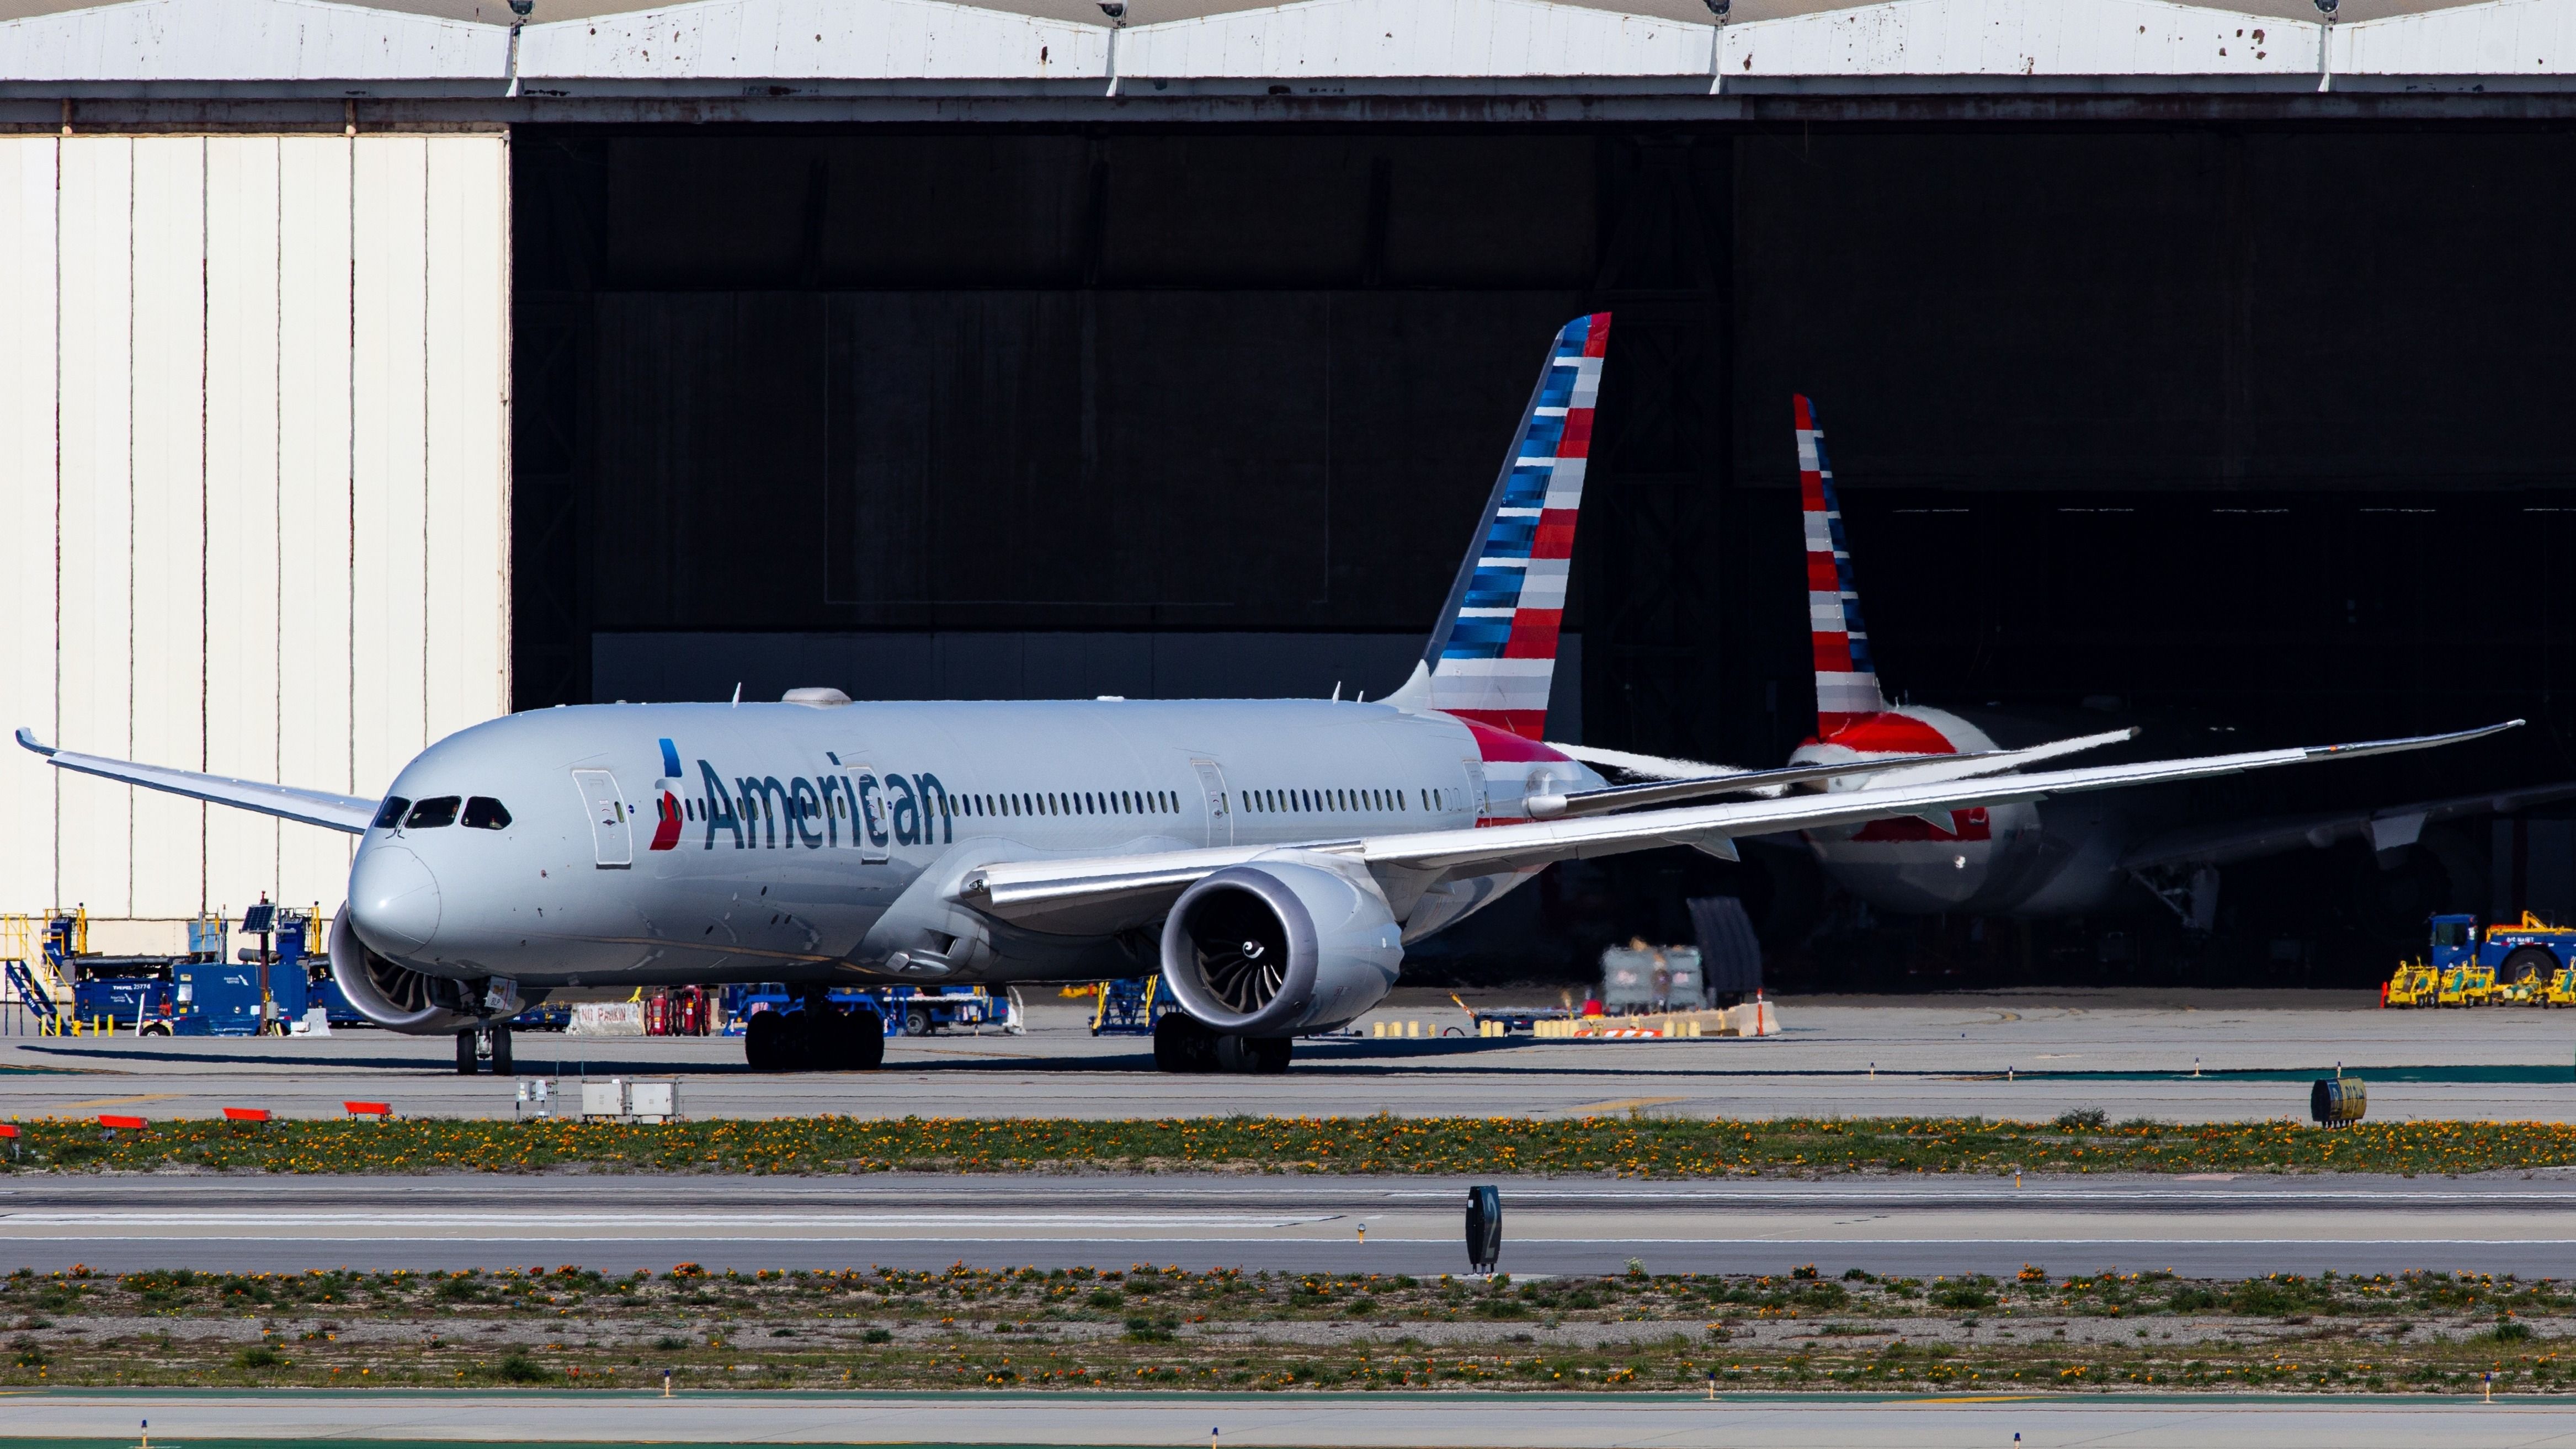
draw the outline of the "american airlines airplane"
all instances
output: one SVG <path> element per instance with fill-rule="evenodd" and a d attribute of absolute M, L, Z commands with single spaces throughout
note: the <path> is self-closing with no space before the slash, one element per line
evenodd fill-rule
<path fill-rule="evenodd" d="M 1959 811 L 1951 825 L 1907 815 L 1808 829 L 1804 838 L 1831 880 L 1869 904 L 1897 914 L 1959 913 L 2043 917 L 2091 914 L 2130 901 L 2163 900 L 2192 930 L 2207 931 L 2216 924 L 2220 865 L 2360 837 L 2386 853 L 2414 844 L 2427 823 L 2523 808 L 2576 793 L 2565 783 L 2443 799 L 2306 815 L 2207 820 L 2183 817 L 2171 792 L 2109 792 L 2068 799 L 2001 802 Z M 1820 784 L 1823 789 L 1877 788 L 1941 773 L 1943 756 L 1974 760 L 2002 750 L 2028 762 L 2120 745 L 2139 733 L 2135 728 L 2070 734 L 2068 718 L 1889 703 L 1882 692 L 1863 618 L 1833 473 L 1813 404 L 1803 394 L 1793 399 L 1817 713 L 1816 733 L 1789 757 L 1792 765 L 1852 765 L 1878 758 L 1893 767 L 1882 775 L 1852 774 Z M 1569 748 L 1569 753 L 1648 776 L 1705 776 L 1717 766 Z"/>
<path fill-rule="evenodd" d="M 76 754 L 18 738 L 59 767 L 362 835 L 329 948 L 335 981 L 358 1010 L 397 1032 L 457 1035 L 459 1071 L 508 1068 L 507 1020 L 540 998 L 673 982 L 786 981 L 801 989 L 801 1010 L 753 1016 L 744 1043 L 753 1070 L 873 1069 L 885 1050 L 877 1016 L 837 1010 L 827 994 L 837 984 L 1091 980 L 1157 970 L 1182 1010 L 1158 1024 L 1154 1054 L 1166 1071 L 1282 1071 L 1294 1037 L 1343 1027 L 1383 999 L 1410 944 L 1463 919 L 1558 860 L 1682 844 L 1733 859 L 1735 836 L 1918 818 L 1955 830 L 1958 814 L 2079 792 L 2427 747 L 2494 731 L 2001 776 L 2037 757 L 1997 750 L 1921 763 L 1933 775 L 1876 789 L 1709 800 L 1889 770 L 1890 757 L 1618 786 L 1541 740 L 1610 315 L 1575 318 L 1554 339 L 1430 644 L 1407 684 L 1385 699 L 851 703 L 836 689 L 798 689 L 779 702 L 558 707 L 485 722 L 439 741 L 405 765 L 381 799 L 364 799 Z"/>

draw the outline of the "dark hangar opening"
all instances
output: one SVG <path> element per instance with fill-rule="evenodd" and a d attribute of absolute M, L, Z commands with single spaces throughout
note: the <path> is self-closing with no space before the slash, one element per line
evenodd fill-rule
<path fill-rule="evenodd" d="M 1586 742 L 1749 765 L 1778 762 L 1812 723 L 1789 394 L 1817 397 L 1842 485 L 1862 599 L 1888 689 L 1925 702 L 2057 706 L 2112 699 L 2185 750 L 2212 724 L 2253 745 L 2367 738 L 2529 716 L 2510 743 L 2255 781 L 2211 796 L 2238 811 L 2400 801 L 2575 777 L 2561 698 L 2576 617 L 2555 575 L 2576 518 L 2576 450 L 2562 398 L 2576 352 L 2576 285 L 2561 254 L 2576 211 L 2576 138 L 2559 126 L 1762 127 L 1761 128 L 519 128 L 514 137 L 516 704 L 840 685 L 856 696 L 1314 693 L 1397 683 L 1442 595 L 1550 328 L 1582 309 L 1617 313 L 1567 629 L 1582 639 L 1574 728 Z M 2401 872 L 2330 850 L 2234 869 L 2226 959 L 2159 955 L 2156 915 L 2065 925 L 1852 922 L 1784 852 L 1737 870 L 1664 854 L 1556 875 L 1515 905 L 1559 964 L 1630 933 L 1685 939 L 1684 891 L 1739 887 L 1771 923 L 1775 969 L 1817 980 L 2375 979 L 2429 904 L 2569 910 L 2566 819 L 2469 826 Z"/>

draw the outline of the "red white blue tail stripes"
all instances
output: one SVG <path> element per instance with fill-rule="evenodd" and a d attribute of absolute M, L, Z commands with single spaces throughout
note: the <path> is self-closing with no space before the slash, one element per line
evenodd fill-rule
<path fill-rule="evenodd" d="M 1800 394 L 1794 398 L 1795 427 L 1804 514 L 1807 582 L 1820 738 L 1830 739 L 1847 726 L 1885 709 L 1858 603 L 1843 522 L 1822 435 L 1810 398 Z"/>
<path fill-rule="evenodd" d="M 1571 321 L 1559 333 L 1488 503 L 1479 533 L 1424 657 L 1431 673 L 1428 707 L 1533 740 L 1542 738 L 1610 319 L 1606 311 Z"/>

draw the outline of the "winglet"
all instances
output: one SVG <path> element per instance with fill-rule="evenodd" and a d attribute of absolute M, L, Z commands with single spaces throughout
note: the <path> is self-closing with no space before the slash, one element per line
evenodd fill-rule
<path fill-rule="evenodd" d="M 24 748 L 44 756 L 53 756 L 56 752 L 55 748 L 40 743 L 35 737 L 31 728 L 22 726 L 16 729 L 15 736 L 18 743 Z"/>
<path fill-rule="evenodd" d="M 1429 708 L 1537 741 L 1543 733 L 1611 314 L 1603 311 L 1569 321 L 1555 339 L 1422 661 L 1429 671 Z"/>

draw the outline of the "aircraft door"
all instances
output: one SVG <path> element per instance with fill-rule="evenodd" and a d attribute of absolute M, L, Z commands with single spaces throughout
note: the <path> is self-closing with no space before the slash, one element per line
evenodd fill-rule
<path fill-rule="evenodd" d="M 862 863 L 880 863 L 888 860 L 891 838 L 891 813 L 886 798 L 869 766 L 859 764 L 847 767 L 847 774 L 859 787 L 859 806 L 853 815 L 853 830 Z"/>
<path fill-rule="evenodd" d="M 594 839 L 595 863 L 601 869 L 630 868 L 632 861 L 631 823 L 618 785 L 610 771 L 597 769 L 574 769 L 573 776 L 589 814 Z"/>
<path fill-rule="evenodd" d="M 1470 757 L 1462 760 L 1466 791 L 1465 801 L 1478 821 L 1488 818 L 1490 806 L 1487 780 L 1482 759 Z"/>
<path fill-rule="evenodd" d="M 1195 759 L 1191 762 L 1202 784 L 1202 793 L 1207 811 L 1207 844 L 1214 846 L 1234 843 L 1234 828 L 1225 781 L 1220 767 L 1216 762 L 1205 759 Z"/>

